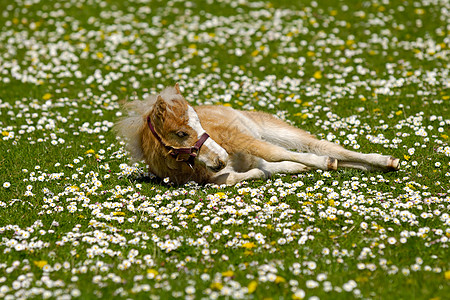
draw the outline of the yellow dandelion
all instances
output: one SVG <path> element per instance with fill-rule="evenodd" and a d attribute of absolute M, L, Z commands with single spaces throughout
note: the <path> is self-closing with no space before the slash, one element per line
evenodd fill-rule
<path fill-rule="evenodd" d="M 222 272 L 222 276 L 225 277 L 230 277 L 234 276 L 234 271 L 230 270 L 224 272 Z"/>
<path fill-rule="evenodd" d="M 226 196 L 226 194 L 222 192 L 219 192 L 215 194 L 215 196 L 221 199 L 224 199 Z"/>
<path fill-rule="evenodd" d="M 315 79 L 320 79 L 324 76 L 322 76 L 322 72 L 320 71 L 316 71 L 313 76 Z"/>
<path fill-rule="evenodd" d="M 45 100 L 49 100 L 52 96 L 52 94 L 48 93 L 47 93 L 43 95 L 42 99 Z"/>
<path fill-rule="evenodd" d="M 251 249 L 256 247 L 256 244 L 253 242 L 247 242 L 249 243 L 244 243 L 242 246 L 242 247 L 247 249 Z"/>
<path fill-rule="evenodd" d="M 210 288 L 214 290 L 222 290 L 223 286 L 223 284 L 219 282 L 213 282 L 212 284 L 211 282 Z"/>
<path fill-rule="evenodd" d="M 257 281 L 254 280 L 250 282 L 247 288 L 248 288 L 248 293 L 251 294 L 254 292 L 255 292 L 256 289 L 258 285 Z"/>
<path fill-rule="evenodd" d="M 445 272 L 444 275 L 446 280 L 450 280 L 450 270 L 449 270 Z"/>
<path fill-rule="evenodd" d="M 33 261 L 34 265 L 41 269 L 46 265 L 48 264 L 48 262 L 44 260 L 39 260 L 41 261 Z"/>
<path fill-rule="evenodd" d="M 148 269 L 147 272 L 149 274 L 153 274 L 155 276 L 159 274 L 159 272 L 157 270 L 153 269 Z"/>
<path fill-rule="evenodd" d="M 287 281 L 282 277 L 280 276 L 277 276 L 275 280 L 275 283 L 282 283 Z"/>

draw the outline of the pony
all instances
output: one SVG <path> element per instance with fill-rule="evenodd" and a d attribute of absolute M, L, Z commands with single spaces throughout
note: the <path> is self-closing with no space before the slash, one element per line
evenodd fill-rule
<path fill-rule="evenodd" d="M 399 159 L 374 153 L 366 154 L 348 150 L 337 144 L 316 138 L 305 131 L 290 125 L 270 114 L 264 112 L 236 110 L 230 107 L 209 105 L 191 106 L 181 94 L 179 84 L 166 88 L 157 95 L 152 95 L 144 100 L 136 100 L 125 103 L 122 107 L 124 114 L 116 125 L 116 131 L 126 142 L 127 149 L 135 161 L 144 161 L 148 166 L 149 172 L 161 178 L 169 178 L 174 184 L 182 184 L 192 181 L 202 184 L 209 183 L 232 185 L 244 180 L 263 179 L 277 173 L 297 173 L 315 169 L 334 170 L 341 168 L 352 168 L 368 171 L 394 171 L 399 169 Z"/>

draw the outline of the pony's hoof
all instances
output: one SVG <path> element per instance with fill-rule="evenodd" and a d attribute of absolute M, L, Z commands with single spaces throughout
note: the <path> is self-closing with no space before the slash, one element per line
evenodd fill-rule
<path fill-rule="evenodd" d="M 334 158 L 329 157 L 327 163 L 327 170 L 337 170 L 338 164 L 338 160 Z"/>
<path fill-rule="evenodd" d="M 399 168 L 399 164 L 400 160 L 398 158 L 390 157 L 388 160 L 388 168 L 392 170 L 398 170 Z"/>

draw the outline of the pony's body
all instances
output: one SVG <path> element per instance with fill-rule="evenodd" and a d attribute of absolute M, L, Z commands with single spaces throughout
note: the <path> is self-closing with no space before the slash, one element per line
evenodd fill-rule
<path fill-rule="evenodd" d="M 152 96 L 143 101 L 133 101 L 126 105 L 129 115 L 120 121 L 117 126 L 119 133 L 128 140 L 128 147 L 134 159 L 143 160 L 148 164 L 150 172 L 162 178 L 169 177 L 173 182 L 180 184 L 190 181 L 201 183 L 234 184 L 243 180 L 265 178 L 275 173 L 298 173 L 312 169 L 335 170 L 339 167 L 347 167 L 365 170 L 396 170 L 400 160 L 377 154 L 364 154 L 347 150 L 337 144 L 317 139 L 304 131 L 291 126 L 267 113 L 235 110 L 229 107 L 217 106 L 205 106 L 191 107 L 182 96 L 177 85 L 173 88 L 167 88 L 157 96 Z M 201 148 L 193 166 L 170 155 L 166 145 L 176 148 L 193 146 L 205 131 L 210 137 Z M 148 121 L 157 131 L 152 135 Z"/>

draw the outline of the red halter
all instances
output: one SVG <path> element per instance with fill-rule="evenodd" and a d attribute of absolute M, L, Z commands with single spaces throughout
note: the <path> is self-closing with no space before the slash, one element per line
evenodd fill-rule
<path fill-rule="evenodd" d="M 147 123 L 150 130 L 158 141 L 169 151 L 169 154 L 173 156 L 176 160 L 182 162 L 186 162 L 193 169 L 195 159 L 202 146 L 209 137 L 209 136 L 205 131 L 202 135 L 197 141 L 194 146 L 186 148 L 176 148 L 165 144 L 160 137 L 156 132 L 151 122 L 149 115 L 147 118 Z"/>

